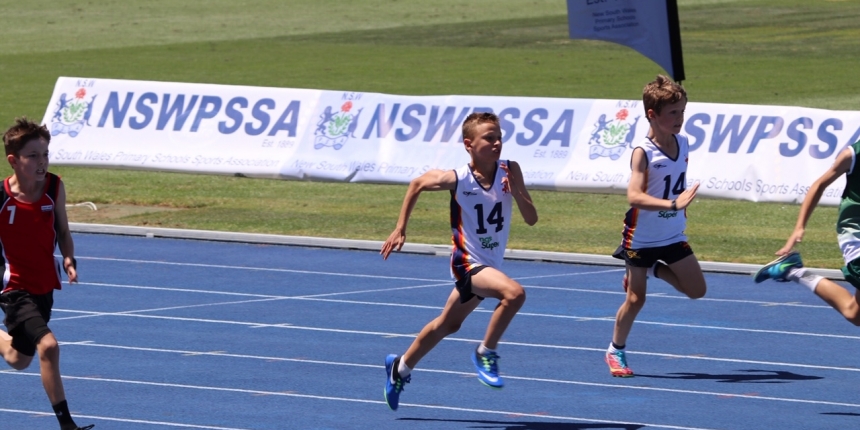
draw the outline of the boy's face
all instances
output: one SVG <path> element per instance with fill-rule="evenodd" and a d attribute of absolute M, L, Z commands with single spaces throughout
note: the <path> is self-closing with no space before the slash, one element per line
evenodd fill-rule
<path fill-rule="evenodd" d="M 499 125 L 491 122 L 487 122 L 476 125 L 473 139 L 464 139 L 464 142 L 473 159 L 484 161 L 497 161 L 500 157 L 502 146 L 501 136 L 502 136 L 501 130 Z"/>
<path fill-rule="evenodd" d="M 684 120 L 684 113 L 687 102 L 686 98 L 674 103 L 664 105 L 660 114 L 656 114 L 653 110 L 649 110 L 649 116 L 651 127 L 665 134 L 676 134 L 680 133 Z"/>
<path fill-rule="evenodd" d="M 28 141 L 19 152 L 18 156 L 10 154 L 7 158 L 16 175 L 21 179 L 37 181 L 44 180 L 48 169 L 48 143 L 43 139 L 39 138 Z"/>

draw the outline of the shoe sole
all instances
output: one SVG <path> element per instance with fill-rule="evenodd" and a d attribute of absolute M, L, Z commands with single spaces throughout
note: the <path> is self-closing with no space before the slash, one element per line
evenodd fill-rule
<path fill-rule="evenodd" d="M 495 390 L 499 390 L 503 389 L 504 385 L 498 386 L 494 386 L 487 383 L 479 377 L 478 380 L 485 386 L 491 388 Z"/>

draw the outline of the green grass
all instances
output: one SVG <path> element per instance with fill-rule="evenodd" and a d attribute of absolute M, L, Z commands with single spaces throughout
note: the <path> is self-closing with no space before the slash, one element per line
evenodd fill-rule
<path fill-rule="evenodd" d="M 5 5 L 0 21 L 0 119 L 4 124 L 21 115 L 42 119 L 57 76 L 71 76 L 380 92 L 396 94 L 464 94 L 580 98 L 639 99 L 643 85 L 661 71 L 657 65 L 626 47 L 599 41 L 568 40 L 564 1 L 464 1 L 368 0 L 357 2 L 264 0 L 248 4 L 224 0 L 171 2 L 161 0 L 118 2 L 103 0 L 61 5 L 35 0 Z M 688 91 L 693 102 L 783 105 L 856 110 L 860 99 L 860 80 L 856 79 L 856 58 L 860 57 L 860 3 L 851 1 L 745 0 L 679 0 Z M 383 240 L 395 223 L 405 186 L 298 182 L 180 174 L 55 167 L 67 182 L 70 201 L 180 208 L 105 220 L 111 223 Z M 689 209 L 688 235 L 701 260 L 765 263 L 780 246 L 794 226 L 798 206 L 700 199 Z M 617 245 L 626 204 L 623 196 L 534 191 L 541 220 L 535 228 L 514 222 L 510 246 L 514 248 L 608 254 Z M 809 265 L 837 268 L 841 263 L 834 232 L 835 208 L 822 207 L 816 210 L 801 248 Z M 415 242 L 448 243 L 446 193 L 424 194 L 410 224 L 408 240 Z"/>

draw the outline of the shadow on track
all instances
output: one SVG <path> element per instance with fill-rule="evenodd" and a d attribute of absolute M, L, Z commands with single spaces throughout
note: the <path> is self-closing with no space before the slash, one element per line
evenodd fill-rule
<path fill-rule="evenodd" d="M 512 430 L 573 430 L 606 429 L 636 430 L 644 428 L 644 426 L 635 424 L 605 423 L 574 423 L 552 422 L 524 422 L 502 421 L 480 420 L 454 420 L 422 418 L 398 418 L 398 421 L 407 421 L 431 423 L 433 422 L 446 423 L 456 423 L 475 424 L 470 428 L 489 429 Z"/>
<path fill-rule="evenodd" d="M 820 414 L 823 415 L 843 416 L 847 416 L 860 417 L 860 413 L 839 412 L 824 412 Z"/>
<path fill-rule="evenodd" d="M 802 375 L 786 371 L 773 371 L 749 369 L 750 370 L 738 370 L 739 374 L 718 374 L 696 373 L 671 373 L 664 375 L 654 375 L 636 374 L 636 378 L 676 379 L 679 380 L 715 380 L 716 382 L 731 383 L 784 383 L 796 381 L 815 380 L 823 379 L 823 377 L 816 376 Z"/>

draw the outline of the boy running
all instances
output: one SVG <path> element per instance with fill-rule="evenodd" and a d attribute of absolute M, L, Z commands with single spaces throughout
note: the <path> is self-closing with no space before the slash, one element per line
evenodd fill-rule
<path fill-rule="evenodd" d="M 74 247 L 65 209 L 66 198 L 63 182 L 55 175 L 48 172 L 48 147 L 51 137 L 47 128 L 21 117 L 5 132 L 3 139 L 7 159 L 14 173 L 4 181 L 0 196 L 0 259 L 5 267 L 0 305 L 5 314 L 4 323 L 9 333 L 0 331 L 0 353 L 13 369 L 22 370 L 28 367 L 38 351 L 42 383 L 59 422 L 60 430 L 87 430 L 94 426 L 77 427 L 69 412 L 59 368 L 59 344 L 47 324 L 50 318 L 53 301 L 53 291 L 61 289 L 61 269 L 65 271 L 71 284 L 77 282 L 76 262 L 74 256 Z M 58 244 L 63 257 L 62 262 L 54 258 L 54 249 Z"/>
<path fill-rule="evenodd" d="M 453 248 L 451 259 L 451 272 L 455 285 L 441 314 L 426 325 L 403 355 L 389 354 L 385 360 L 386 374 L 385 399 L 391 409 L 396 411 L 404 384 L 411 381 L 410 373 L 422 358 L 444 338 L 457 331 L 464 320 L 486 296 L 499 300 L 489 323 L 483 341 L 471 355 L 481 383 L 494 388 L 503 388 L 503 382 L 498 371 L 497 345 L 506 328 L 525 301 L 525 292 L 522 286 L 500 271 L 509 233 L 513 199 L 527 225 L 534 225 L 539 218 L 525 185 L 519 165 L 513 161 L 500 161 L 502 146 L 499 118 L 493 113 L 473 113 L 466 118 L 462 126 L 464 145 L 472 160 L 457 170 L 432 170 L 411 181 L 404 199 L 396 227 L 383 245 L 380 253 L 386 260 L 391 252 L 400 250 L 405 241 L 408 220 L 421 192 L 448 190 L 451 195 L 451 221 Z"/>
<path fill-rule="evenodd" d="M 842 175 L 846 175 L 846 184 L 839 208 L 836 226 L 838 243 L 842 251 L 845 265 L 841 269 L 846 281 L 856 288 L 860 288 L 860 175 L 857 171 L 856 161 L 860 150 L 860 141 L 843 149 L 837 156 L 832 166 L 819 177 L 811 186 L 801 206 L 795 228 L 783 247 L 776 252 L 780 257 L 760 269 L 754 276 L 754 282 L 759 283 L 767 279 L 772 279 L 779 282 L 793 281 L 809 289 L 855 325 L 860 325 L 860 306 L 857 295 L 850 292 L 833 281 L 812 273 L 804 268 L 800 254 L 792 250 L 795 245 L 802 241 L 807 223 L 826 188 Z"/>
<path fill-rule="evenodd" d="M 698 182 L 686 190 L 686 176 L 689 146 L 687 136 L 679 134 L 683 125 L 687 96 L 682 86 L 659 74 L 656 80 L 646 85 L 643 91 L 643 104 L 650 127 L 647 137 L 633 147 L 631 162 L 632 173 L 626 193 L 631 207 L 626 214 L 621 244 L 612 256 L 625 260 L 626 272 L 622 282 L 627 295 L 617 313 L 613 337 L 605 356 L 611 375 L 618 377 L 631 377 L 635 375 L 627 365 L 625 349 L 627 339 L 637 315 L 644 305 L 646 293 L 646 280 L 649 276 L 661 279 L 691 299 L 702 298 L 707 290 L 702 270 L 685 236 L 686 220 L 686 208 L 695 198 Z"/>

